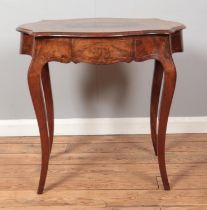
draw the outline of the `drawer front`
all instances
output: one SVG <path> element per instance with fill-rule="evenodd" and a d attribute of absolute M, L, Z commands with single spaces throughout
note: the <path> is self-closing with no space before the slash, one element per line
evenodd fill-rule
<path fill-rule="evenodd" d="M 150 35 L 152 36 L 141 36 L 135 39 L 135 61 L 141 61 L 151 59 L 159 59 L 160 56 L 163 56 L 170 51 L 169 47 L 170 47 L 168 43 L 169 37 L 167 36 L 158 35 L 154 36 Z"/>
<path fill-rule="evenodd" d="M 78 63 L 79 62 L 91 63 L 96 64 L 109 64 L 121 62 L 130 62 L 132 59 L 132 48 L 133 40 L 130 38 L 118 38 L 110 39 L 98 38 L 94 39 L 86 38 L 77 38 L 72 40 L 72 53 L 73 61 Z"/>

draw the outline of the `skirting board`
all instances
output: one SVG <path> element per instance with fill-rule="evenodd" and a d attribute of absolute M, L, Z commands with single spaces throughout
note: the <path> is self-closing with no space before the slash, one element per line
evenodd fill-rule
<path fill-rule="evenodd" d="M 149 118 L 99 118 L 79 119 L 76 118 L 72 119 L 55 119 L 55 135 L 103 135 L 126 134 L 150 134 L 150 127 Z M 167 133 L 207 133 L 207 117 L 170 117 L 169 119 Z M 21 120 L 0 120 L 0 136 L 38 136 L 39 134 L 37 123 L 35 119 L 23 119 Z"/>

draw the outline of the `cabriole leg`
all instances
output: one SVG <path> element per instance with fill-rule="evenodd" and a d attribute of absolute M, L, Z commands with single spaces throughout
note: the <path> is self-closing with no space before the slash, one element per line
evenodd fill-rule
<path fill-rule="evenodd" d="M 54 133 L 54 113 L 53 100 L 51 84 L 49 68 L 49 64 L 47 63 L 46 63 L 43 68 L 42 73 L 42 83 L 44 94 L 44 95 L 46 106 L 47 120 L 49 132 L 50 146 L 50 153 L 52 149 L 52 148 Z"/>
<path fill-rule="evenodd" d="M 163 67 L 164 75 L 164 82 L 163 86 L 161 102 L 160 107 L 159 123 L 158 130 L 158 146 L 157 144 L 158 157 L 159 167 L 163 184 L 165 190 L 170 190 L 170 188 L 167 175 L 165 159 L 165 143 L 166 133 L 168 118 L 173 97 L 176 83 L 176 70 L 172 57 L 168 57 L 170 58 L 163 58 L 161 62 Z"/>
<path fill-rule="evenodd" d="M 154 149 L 155 155 L 157 155 L 157 120 L 159 108 L 160 93 L 162 82 L 163 75 L 163 71 L 162 64 L 158 61 L 156 59 L 155 63 L 153 80 L 152 85 L 151 96 L 150 115 L 150 116 L 151 136 Z"/>
<path fill-rule="evenodd" d="M 36 115 L 38 123 L 40 135 L 41 143 L 42 158 L 41 169 L 39 184 L 38 190 L 38 194 L 42 194 L 44 189 L 47 174 L 49 161 L 50 151 L 50 145 L 48 133 L 47 119 L 47 115 L 44 102 L 44 97 L 43 90 L 41 82 L 41 73 L 44 68 L 45 63 L 40 62 L 42 61 L 34 58 L 33 57 L 28 73 L 28 82 L 31 96 Z"/>

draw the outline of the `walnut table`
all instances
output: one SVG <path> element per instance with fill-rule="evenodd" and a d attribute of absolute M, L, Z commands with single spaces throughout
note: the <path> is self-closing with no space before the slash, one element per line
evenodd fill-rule
<path fill-rule="evenodd" d="M 186 27 L 179 23 L 155 19 L 117 19 L 99 18 L 97 19 L 52 20 L 47 20 L 23 25 L 17 28 L 21 35 L 21 42 L 20 53 L 31 55 L 32 59 L 28 74 L 28 79 L 29 87 L 37 119 L 40 133 L 42 154 L 42 161 L 40 178 L 38 190 L 39 194 L 43 193 L 48 167 L 49 159 L 53 142 L 54 130 L 54 119 L 53 102 L 48 62 L 55 61 L 65 63 L 73 62 L 78 63 L 80 62 L 94 64 L 112 64 L 120 62 L 143 61 L 150 59 L 155 59 L 154 75 L 152 85 L 151 101 L 150 116 L 152 141 L 155 153 L 158 157 L 158 163 L 165 191 L 170 189 L 167 175 L 165 161 L 165 140 L 168 117 L 176 83 L 176 70 L 172 56 L 173 53 L 183 51 L 182 42 L 182 30 Z M 162 89 L 162 97 L 159 96 Z M 161 87 L 163 80 L 163 89 Z"/>

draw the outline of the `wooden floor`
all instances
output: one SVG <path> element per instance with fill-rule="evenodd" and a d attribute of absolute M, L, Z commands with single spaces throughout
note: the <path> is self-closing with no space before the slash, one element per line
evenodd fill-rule
<path fill-rule="evenodd" d="M 37 196 L 36 191 L 39 177 L 40 163 L 40 146 L 38 137 L 32 137 L 0 138 L 0 209 L 19 210 L 105 210 L 207 210 L 207 134 L 181 134 L 177 135 L 168 135 L 166 148 L 167 166 L 172 191 L 163 191 L 162 185 L 157 163 L 157 159 L 154 155 L 149 135 L 113 136 L 75 136 L 55 137 L 45 193 Z"/>

